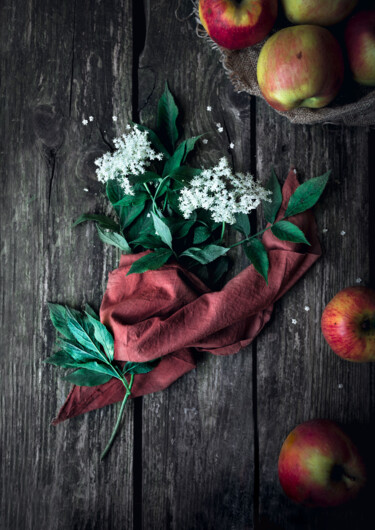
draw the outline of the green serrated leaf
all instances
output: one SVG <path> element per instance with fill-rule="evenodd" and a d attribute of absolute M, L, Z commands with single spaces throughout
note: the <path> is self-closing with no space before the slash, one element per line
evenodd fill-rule
<path fill-rule="evenodd" d="M 100 240 L 105 243 L 116 247 L 120 249 L 123 253 L 127 254 L 131 254 L 131 249 L 125 238 L 121 235 L 115 232 L 105 231 L 97 225 L 97 230 Z"/>
<path fill-rule="evenodd" d="M 67 312 L 66 307 L 58 304 L 48 303 L 50 314 L 50 318 L 55 328 L 65 337 L 70 340 L 74 340 L 74 337 L 69 328 L 67 322 Z"/>
<path fill-rule="evenodd" d="M 201 169 L 193 168 L 186 166 L 182 166 L 177 168 L 170 172 L 169 176 L 170 178 L 175 180 L 183 185 L 185 185 L 191 181 L 194 177 L 199 175 L 201 174 L 203 170 Z"/>
<path fill-rule="evenodd" d="M 286 212 L 284 217 L 289 217 L 305 211 L 313 207 L 319 199 L 325 188 L 331 172 L 330 171 L 319 177 L 312 178 L 299 186 L 290 198 Z"/>
<path fill-rule="evenodd" d="M 195 260 L 204 265 L 213 261 L 219 257 L 224 255 L 228 252 L 229 248 L 224 247 L 216 245 L 208 245 L 202 249 L 197 247 L 192 247 L 182 253 L 180 257 L 184 256 L 189 257 Z"/>
<path fill-rule="evenodd" d="M 101 385 L 108 382 L 112 377 L 111 375 L 98 373 L 94 371 L 88 370 L 81 368 L 63 378 L 66 380 L 78 386 L 96 386 Z"/>
<path fill-rule="evenodd" d="M 81 363 L 89 362 L 95 360 L 101 360 L 99 353 L 90 349 L 85 349 L 85 347 L 79 343 L 76 344 L 62 339 L 59 339 L 56 343 L 58 347 L 71 356 L 74 361 Z"/>
<path fill-rule="evenodd" d="M 268 286 L 268 276 L 269 262 L 267 252 L 263 244 L 260 240 L 256 239 L 251 239 L 248 244 L 244 246 L 244 250 L 246 255 L 255 268 L 262 276 L 265 280 Z"/>
<path fill-rule="evenodd" d="M 197 227 L 194 231 L 193 243 L 196 244 L 200 244 L 207 240 L 211 235 L 211 233 L 207 226 L 203 226 L 202 225 Z"/>
<path fill-rule="evenodd" d="M 164 92 L 159 101 L 157 115 L 157 130 L 158 134 L 169 148 L 172 152 L 178 139 L 178 132 L 176 123 L 178 115 L 178 108 L 170 91 L 166 82 Z"/>
<path fill-rule="evenodd" d="M 298 243 L 302 243 L 310 245 L 303 232 L 294 224 L 290 222 L 286 221 L 278 221 L 271 229 L 272 233 L 279 239 L 283 241 L 288 241 Z"/>
<path fill-rule="evenodd" d="M 181 166 L 181 164 L 185 162 L 187 155 L 194 149 L 195 145 L 198 140 L 202 135 L 193 137 L 181 142 L 170 159 L 166 163 L 163 170 L 163 177 L 168 175 L 175 169 Z"/>
<path fill-rule="evenodd" d="M 167 246 L 171 249 L 172 249 L 172 235 L 170 230 L 168 226 L 159 217 L 152 212 L 151 213 L 156 233 Z"/>
<path fill-rule="evenodd" d="M 141 362 L 135 363 L 137 362 L 128 362 L 124 365 L 123 370 L 123 374 L 127 374 L 127 373 L 136 375 L 137 374 L 143 374 L 148 373 L 154 369 L 159 363 L 161 359 L 156 359 L 156 360 L 140 363 Z"/>
<path fill-rule="evenodd" d="M 151 197 L 145 192 L 138 192 L 134 195 L 126 195 L 123 197 L 117 202 L 113 204 L 114 207 L 118 207 L 122 206 L 129 207 L 133 205 L 141 205 L 145 203 Z"/>
<path fill-rule="evenodd" d="M 99 315 L 93 310 L 89 304 L 86 304 L 85 307 L 85 312 L 91 316 L 93 318 L 97 320 L 101 320 L 99 319 Z"/>
<path fill-rule="evenodd" d="M 88 318 L 80 315 L 81 319 L 76 318 L 71 310 L 67 308 L 67 324 L 69 329 L 77 342 L 83 347 L 86 352 L 89 352 L 98 358 L 100 358 L 102 354 L 93 339 L 89 333 L 89 327 L 83 324 L 82 319 L 84 320 Z"/>
<path fill-rule="evenodd" d="M 279 181 L 278 180 L 275 172 L 272 168 L 271 176 L 266 184 L 265 189 L 271 191 L 272 195 L 270 196 L 271 202 L 266 201 L 262 201 L 263 205 L 265 219 L 272 224 L 275 220 L 282 203 L 282 193 Z"/>
<path fill-rule="evenodd" d="M 115 231 L 119 231 L 120 229 L 119 225 L 111 218 L 104 215 L 87 213 L 82 215 L 74 222 L 72 226 L 74 227 L 84 222 L 89 221 L 94 221 L 98 224 L 103 228 L 110 229 Z"/>
<path fill-rule="evenodd" d="M 237 213 L 236 215 L 235 213 L 236 223 L 231 226 L 236 230 L 240 231 L 242 233 L 247 237 L 250 235 L 251 229 L 250 224 L 249 217 L 247 214 L 241 213 Z"/>
<path fill-rule="evenodd" d="M 142 204 L 133 205 L 128 211 L 125 219 L 124 220 L 122 227 L 123 230 L 128 227 L 134 222 L 137 217 L 141 215 L 145 208 L 146 203 L 140 203 Z"/>
<path fill-rule="evenodd" d="M 112 335 L 106 327 L 106 326 L 96 319 L 92 317 L 89 313 L 86 313 L 88 319 L 92 326 L 93 326 L 95 339 L 100 344 L 101 344 L 109 360 L 112 361 L 114 358 L 114 339 Z"/>
<path fill-rule="evenodd" d="M 153 234 L 142 234 L 136 239 L 131 242 L 131 245 L 134 247 L 139 246 L 146 250 L 162 248 L 166 248 L 164 243 L 161 239 L 160 237 L 152 235 Z"/>
<path fill-rule="evenodd" d="M 133 263 L 128 273 L 128 275 L 135 273 L 141 273 L 145 272 L 149 270 L 154 270 L 158 269 L 167 262 L 173 253 L 170 249 L 156 249 L 155 251 L 140 258 Z"/>

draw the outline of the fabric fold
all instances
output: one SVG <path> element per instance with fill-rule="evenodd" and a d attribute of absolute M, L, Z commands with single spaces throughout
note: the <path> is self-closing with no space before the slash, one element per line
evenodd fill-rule
<path fill-rule="evenodd" d="M 131 397 L 141 396 L 164 389 L 180 377 L 195 367 L 197 351 L 206 351 L 216 355 L 227 355 L 235 353 L 252 342 L 271 317 L 274 303 L 290 289 L 316 261 L 321 254 L 314 217 L 310 210 L 289 219 L 302 229 L 311 245 L 297 244 L 278 240 L 269 229 L 264 233 L 262 241 L 268 253 L 269 263 L 268 286 L 253 266 L 249 266 L 232 279 L 219 291 L 213 292 L 193 274 L 177 264 L 167 264 L 158 270 L 127 276 L 132 263 L 146 253 L 122 255 L 118 269 L 109 274 L 108 285 L 101 304 L 100 319 L 113 333 L 115 341 L 115 360 L 120 361 L 146 362 L 153 359 L 162 358 L 157 367 L 149 373 L 135 376 Z M 124 388 L 120 381 L 112 380 L 106 384 L 96 387 L 73 387 L 54 424 L 77 415 L 121 400 L 124 395 Z M 283 187 L 283 202 L 277 218 L 283 218 L 290 197 L 298 186 L 296 173 L 292 168 Z"/>

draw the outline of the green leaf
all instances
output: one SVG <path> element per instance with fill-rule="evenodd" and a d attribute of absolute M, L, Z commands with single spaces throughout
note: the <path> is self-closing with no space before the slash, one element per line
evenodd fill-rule
<path fill-rule="evenodd" d="M 169 159 L 171 155 L 159 138 L 155 132 L 148 128 L 143 125 L 133 123 L 133 125 L 136 125 L 138 129 L 142 131 L 146 131 L 148 134 L 149 139 L 152 145 L 156 151 L 162 153 L 166 159 Z"/>
<path fill-rule="evenodd" d="M 96 319 L 92 317 L 89 313 L 86 313 L 88 319 L 94 330 L 94 334 L 95 338 L 99 344 L 101 344 L 109 360 L 112 361 L 114 358 L 114 339 L 112 335 L 106 327 L 106 326 Z"/>
<path fill-rule="evenodd" d="M 161 359 L 157 359 L 155 360 L 141 363 L 139 362 L 128 362 L 124 365 L 123 370 L 123 374 L 127 373 L 136 375 L 137 374 L 143 374 L 148 373 L 154 369 L 159 363 Z"/>
<path fill-rule="evenodd" d="M 125 238 L 121 235 L 115 232 L 105 231 L 97 225 L 97 230 L 100 240 L 105 243 L 116 247 L 120 249 L 123 253 L 127 254 L 131 254 L 131 249 Z"/>
<path fill-rule="evenodd" d="M 232 225 L 234 229 L 239 231 L 245 235 L 247 238 L 250 234 L 251 230 L 249 218 L 247 214 L 241 213 L 237 213 L 236 215 L 235 213 L 236 223 Z"/>
<path fill-rule="evenodd" d="M 194 236 L 193 241 L 194 244 L 198 244 L 202 243 L 208 239 L 211 235 L 211 233 L 207 226 L 203 226 L 201 225 L 196 228 L 194 232 Z"/>
<path fill-rule="evenodd" d="M 119 184 L 117 180 L 111 180 L 107 182 L 106 189 L 106 193 L 108 198 L 112 205 L 114 205 L 118 203 L 125 195 L 125 193 L 123 189 Z"/>
<path fill-rule="evenodd" d="M 140 175 L 129 175 L 128 178 L 132 185 L 133 184 L 140 184 L 152 182 L 159 181 L 161 180 L 160 175 L 154 172 L 148 171 L 147 171 Z"/>
<path fill-rule="evenodd" d="M 111 218 L 104 215 L 87 213 L 82 215 L 74 222 L 72 226 L 74 227 L 84 222 L 89 221 L 94 221 L 98 224 L 103 228 L 110 229 L 115 231 L 119 231 L 120 229 L 119 225 Z"/>
<path fill-rule="evenodd" d="M 126 217 L 125 217 L 123 222 L 122 227 L 123 230 L 131 225 L 136 218 L 145 210 L 146 203 L 140 203 L 142 204 L 137 204 L 132 206 L 128 211 Z"/>
<path fill-rule="evenodd" d="M 140 273 L 147 272 L 145 271 L 158 269 L 166 263 L 173 253 L 170 249 L 156 249 L 155 252 L 146 255 L 140 258 L 132 264 L 131 268 L 127 274 Z"/>
<path fill-rule="evenodd" d="M 193 168 L 186 166 L 182 166 L 177 168 L 170 172 L 169 177 L 175 180 L 183 185 L 185 185 L 191 181 L 194 177 L 199 175 L 201 174 L 203 170 L 201 169 Z"/>
<path fill-rule="evenodd" d="M 136 192 L 135 195 L 126 195 L 123 197 L 117 202 L 113 204 L 114 207 L 118 207 L 123 206 L 128 207 L 132 205 L 141 205 L 145 203 L 151 197 L 145 192 Z"/>
<path fill-rule="evenodd" d="M 283 241 L 288 241 L 298 243 L 302 243 L 310 245 L 303 232 L 294 224 L 290 222 L 286 221 L 278 221 L 271 229 L 272 233 L 279 239 Z"/>
<path fill-rule="evenodd" d="M 43 361 L 44 362 L 56 366 L 64 368 L 70 368 L 77 367 L 80 363 L 72 359 L 72 358 L 69 354 L 62 350 L 59 350 Z"/>
<path fill-rule="evenodd" d="M 214 268 L 210 271 L 210 275 L 211 283 L 214 285 L 218 284 L 218 283 L 228 271 L 229 269 L 229 258 L 226 256 L 222 256 L 215 262 L 216 264 Z"/>
<path fill-rule="evenodd" d="M 89 304 L 86 304 L 85 306 L 85 310 L 86 314 L 90 315 L 92 317 L 97 320 L 101 320 L 99 319 L 99 315 L 93 310 Z"/>
<path fill-rule="evenodd" d="M 229 248 L 224 247 L 216 245 L 209 245 L 202 249 L 197 247 L 192 247 L 182 253 L 180 257 L 184 256 L 189 257 L 195 260 L 204 265 L 213 261 L 219 257 L 224 255 L 228 252 Z"/>
<path fill-rule="evenodd" d="M 89 327 L 85 326 L 73 315 L 72 311 L 67 308 L 67 321 L 68 327 L 75 339 L 80 345 L 84 347 L 85 351 L 88 351 L 93 354 L 98 358 L 100 358 L 102 354 L 95 343 L 93 339 L 88 333 Z"/>
<path fill-rule="evenodd" d="M 248 244 L 244 246 L 245 253 L 248 258 L 253 265 L 256 270 L 260 273 L 265 280 L 268 286 L 268 276 L 269 262 L 267 252 L 262 242 L 258 239 L 251 239 Z"/>
<path fill-rule="evenodd" d="M 262 201 L 263 204 L 264 214 L 266 221 L 272 224 L 275 220 L 282 203 L 282 193 L 280 185 L 274 170 L 272 168 L 271 176 L 266 184 L 265 189 L 271 191 L 272 195 L 270 196 L 271 202 L 266 201 Z"/>
<path fill-rule="evenodd" d="M 289 217 L 305 211 L 313 207 L 319 199 L 325 188 L 331 172 L 330 171 L 319 177 L 312 178 L 299 186 L 289 200 L 288 206 L 284 217 Z"/>
<path fill-rule="evenodd" d="M 162 241 L 160 237 L 152 235 L 153 234 L 142 234 L 136 239 L 131 242 L 132 247 L 133 246 L 140 246 L 144 249 L 148 250 L 150 249 L 165 248 L 165 244 Z"/>
<path fill-rule="evenodd" d="M 102 374 L 89 370 L 81 368 L 68 375 L 64 379 L 78 386 L 95 386 L 103 384 L 108 382 L 112 377 L 111 375 L 107 374 Z"/>
<path fill-rule="evenodd" d="M 67 309 L 63 306 L 58 304 L 48 303 L 50 313 L 50 317 L 53 324 L 56 329 L 65 337 L 70 340 L 74 340 L 74 337 L 70 330 L 68 326 L 67 319 Z"/>
<path fill-rule="evenodd" d="M 77 362 L 80 363 L 90 362 L 96 360 L 102 360 L 98 352 L 90 349 L 89 348 L 85 349 L 84 345 L 76 344 L 72 343 L 65 340 L 59 339 L 56 343 L 58 347 L 71 356 L 72 359 Z"/>
<path fill-rule="evenodd" d="M 184 163 L 188 154 L 193 150 L 197 141 L 202 135 L 190 138 L 180 143 L 173 155 L 166 163 L 163 170 L 163 177 L 169 175 L 171 171 L 180 167 L 181 163 Z"/>
<path fill-rule="evenodd" d="M 178 115 L 178 110 L 173 97 L 166 83 L 164 92 L 160 99 L 158 104 L 157 121 L 157 129 L 158 133 L 167 146 L 173 151 L 178 138 L 178 132 L 176 122 Z"/>
<path fill-rule="evenodd" d="M 156 215 L 152 212 L 151 213 L 156 233 L 160 236 L 161 240 L 171 249 L 172 249 L 172 235 L 170 230 L 168 226 Z"/>

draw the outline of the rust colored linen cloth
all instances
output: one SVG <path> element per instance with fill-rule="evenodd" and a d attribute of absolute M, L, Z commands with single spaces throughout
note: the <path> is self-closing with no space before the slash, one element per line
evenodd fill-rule
<path fill-rule="evenodd" d="M 310 210 L 294 217 L 292 221 L 303 230 L 312 246 L 280 241 L 269 231 L 265 232 L 262 240 L 268 252 L 270 266 L 268 287 L 254 266 L 249 266 L 232 279 L 219 291 L 213 292 L 193 274 L 177 264 L 167 264 L 158 270 L 127 276 L 131 264 L 146 253 L 121 256 L 119 268 L 110 273 L 107 287 L 100 309 L 100 317 L 113 333 L 115 341 L 115 359 L 121 361 L 144 362 L 161 357 L 160 363 L 150 373 L 135 375 L 131 397 L 141 396 L 164 389 L 196 366 L 197 352 L 204 351 L 219 355 L 234 354 L 253 340 L 270 319 L 274 303 L 296 283 L 321 255 L 314 216 Z M 108 383 L 95 387 L 82 387 L 74 386 L 53 424 L 57 424 L 69 418 L 122 400 L 126 389 L 118 379 L 112 379 Z M 279 220 L 284 214 L 290 197 L 298 186 L 295 170 L 291 170 L 283 187 L 283 202 L 278 215 Z"/>

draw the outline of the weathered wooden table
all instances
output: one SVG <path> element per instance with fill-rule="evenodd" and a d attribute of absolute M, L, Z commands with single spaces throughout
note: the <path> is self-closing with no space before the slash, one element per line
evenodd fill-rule
<path fill-rule="evenodd" d="M 99 529 L 202 530 L 374 528 L 371 483 L 368 493 L 356 504 L 333 510 L 309 510 L 293 504 L 283 495 L 277 479 L 277 460 L 282 440 L 298 422 L 325 416 L 346 424 L 370 460 L 374 444 L 372 425 L 375 413 L 374 370 L 370 364 L 352 365 L 336 357 L 324 342 L 319 323 L 323 307 L 338 290 L 361 279 L 361 284 L 374 284 L 374 209 L 375 134 L 370 129 L 335 126 L 293 126 L 262 102 L 234 91 L 218 61 L 218 54 L 196 35 L 190 0 L 1 0 L 1 315 L 1 530 Z M 101 186 L 95 179 L 93 160 L 107 149 L 106 139 L 120 132 L 129 118 L 150 123 L 166 79 L 182 110 L 185 133 L 191 135 L 210 131 L 208 147 L 199 151 L 198 162 L 210 163 L 227 153 L 237 170 L 251 171 L 264 182 L 273 167 L 283 180 L 292 164 L 304 180 L 332 168 L 333 176 L 316 213 L 324 255 L 308 274 L 276 305 L 273 319 L 252 346 L 229 358 L 204 355 L 197 368 L 167 390 L 129 403 L 123 427 L 107 461 L 99 463 L 99 455 L 115 422 L 116 405 L 74 419 L 55 428 L 49 424 L 70 389 L 56 368 L 41 363 L 50 353 L 56 336 L 48 317 L 47 300 L 78 306 L 86 301 L 98 308 L 109 271 L 116 267 L 120 255 L 99 243 L 93 226 L 70 227 L 82 211 L 101 212 L 106 205 Z M 239 251 L 234 274 L 246 264 Z M 86 126 L 81 124 L 90 114 L 95 119 Z M 218 133 L 215 122 L 223 123 L 224 133 Z"/>

